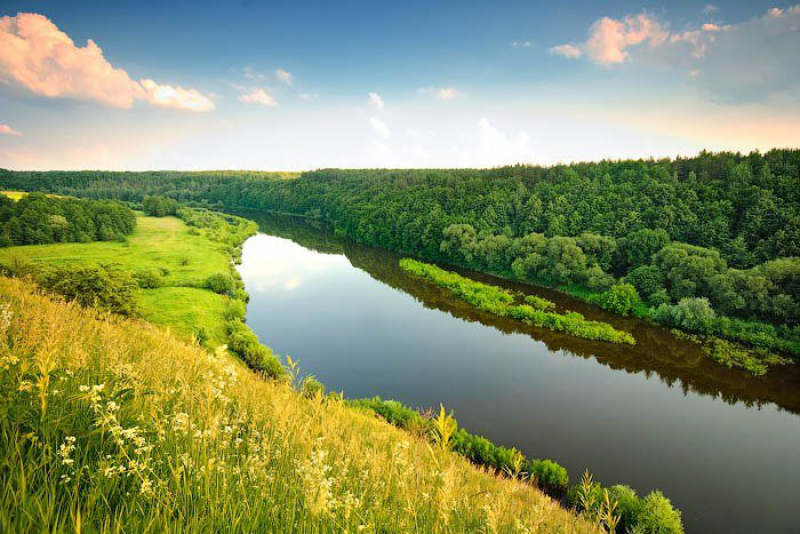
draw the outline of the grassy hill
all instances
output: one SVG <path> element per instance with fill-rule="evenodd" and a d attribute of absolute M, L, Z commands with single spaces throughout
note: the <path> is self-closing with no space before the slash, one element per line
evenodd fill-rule
<path fill-rule="evenodd" d="M 0 529 L 4 532 L 54 531 L 231 532 L 588 532 L 594 529 L 528 484 L 484 472 L 457 456 L 343 404 L 337 397 L 301 396 L 286 382 L 263 380 L 223 353 L 214 354 L 184 342 L 157 326 L 49 299 L 21 280 L 0 278 L 0 499 Z"/>
<path fill-rule="evenodd" d="M 37 265 L 54 265 L 115 264 L 135 273 L 158 271 L 163 275 L 160 287 L 142 290 L 139 297 L 139 311 L 144 318 L 152 322 L 175 329 L 179 336 L 188 339 L 201 329 L 207 333 L 209 344 L 216 346 L 225 342 L 226 337 L 223 316 L 226 298 L 203 288 L 204 281 L 213 274 L 229 272 L 230 256 L 226 247 L 209 239 L 204 231 L 190 228 L 178 217 L 151 217 L 139 214 L 134 232 L 126 242 L 108 241 L 85 243 L 66 243 L 0 248 L 0 266 L 10 268 L 23 261 Z"/>

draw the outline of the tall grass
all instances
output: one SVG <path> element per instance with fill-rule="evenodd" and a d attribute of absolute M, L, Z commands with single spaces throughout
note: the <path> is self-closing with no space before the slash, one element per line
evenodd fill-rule
<path fill-rule="evenodd" d="M 596 529 L 525 483 L 477 469 L 458 456 L 347 406 L 335 396 L 304 398 L 285 381 L 264 381 L 222 352 L 215 354 L 185 343 L 153 325 L 50 300 L 22 281 L 0 278 L 0 532 L 489 532 L 590 532 Z"/>

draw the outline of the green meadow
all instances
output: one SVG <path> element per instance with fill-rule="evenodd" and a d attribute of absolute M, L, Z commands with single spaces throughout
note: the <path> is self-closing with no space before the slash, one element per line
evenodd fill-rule
<path fill-rule="evenodd" d="M 12 267 L 22 262 L 47 265 L 93 264 L 110 265 L 114 264 L 132 272 L 159 271 L 164 274 L 162 287 L 141 290 L 139 297 L 139 311 L 144 319 L 169 328 L 185 340 L 202 330 L 208 335 L 207 342 L 213 346 L 223 344 L 226 336 L 223 315 L 226 297 L 202 288 L 204 280 L 214 273 L 227 273 L 230 268 L 225 246 L 214 242 L 205 235 L 206 230 L 190 228 L 178 217 L 153 217 L 138 215 L 136 231 L 124 242 L 66 243 L 22 246 L 0 249 L 0 267 Z"/>

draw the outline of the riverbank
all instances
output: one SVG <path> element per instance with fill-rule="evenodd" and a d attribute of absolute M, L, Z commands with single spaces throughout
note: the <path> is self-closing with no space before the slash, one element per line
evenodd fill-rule
<path fill-rule="evenodd" d="M 319 532 L 365 531 L 402 532 L 473 532 L 491 525 L 504 531 L 541 528 L 575 532 L 599 532 L 596 527 L 560 507 L 531 486 L 512 478 L 491 476 L 443 449 L 431 449 L 413 436 L 345 406 L 334 397 L 304 398 L 285 382 L 263 380 L 226 357 L 183 342 L 162 329 L 142 322 L 48 299 L 23 281 L 0 277 L 2 364 L 0 368 L 0 409 L 11 415 L 0 420 L 0 525 L 9 532 L 42 531 L 218 531 L 235 532 L 300 530 Z"/>

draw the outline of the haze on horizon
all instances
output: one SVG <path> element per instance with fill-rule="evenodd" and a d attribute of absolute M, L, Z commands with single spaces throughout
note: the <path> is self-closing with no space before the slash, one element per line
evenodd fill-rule
<path fill-rule="evenodd" d="M 302 170 L 323 167 L 478 167 L 518 163 L 543 164 L 615 158 L 690 155 L 703 150 L 747 151 L 800 146 L 800 5 L 777 1 L 677 2 L 626 1 L 606 2 L 409 2 L 399 5 L 370 2 L 215 2 L 127 3 L 9 1 L 0 6 L 0 168 L 18 169 L 198 170 L 203 169 Z"/>

